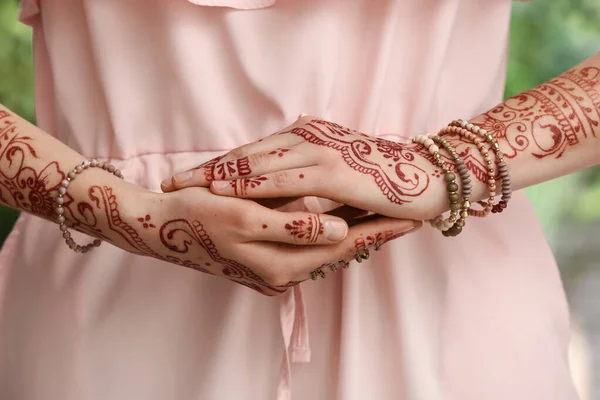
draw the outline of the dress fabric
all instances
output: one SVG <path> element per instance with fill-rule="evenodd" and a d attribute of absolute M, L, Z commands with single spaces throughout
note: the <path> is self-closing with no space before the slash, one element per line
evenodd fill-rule
<path fill-rule="evenodd" d="M 107 244 L 84 256 L 67 249 L 54 224 L 23 214 L 0 253 L 0 398 L 15 400 L 245 400 L 249 399 L 308 400 L 446 400 L 567 400 L 576 398 L 568 367 L 569 316 L 559 273 L 528 199 L 519 191 L 504 214 L 470 222 L 463 235 L 450 240 L 429 227 L 386 245 L 368 260 L 325 280 L 304 283 L 280 297 L 267 298 L 229 281 L 127 253 Z M 456 118 L 470 118 L 502 100 L 511 1 L 507 0 L 193 0 L 27 0 L 22 3 L 21 20 L 33 26 L 36 81 L 36 113 L 39 126 L 85 156 L 108 160 L 122 170 L 126 179 L 157 191 L 161 180 L 240 145 L 257 140 L 293 122 L 300 113 L 312 114 L 371 134 L 396 140 L 436 130 Z M 305 206 L 318 212 L 319 202 L 308 198 Z"/>

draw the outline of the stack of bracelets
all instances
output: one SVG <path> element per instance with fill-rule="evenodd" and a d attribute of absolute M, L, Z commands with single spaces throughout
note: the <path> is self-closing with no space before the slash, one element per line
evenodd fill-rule
<path fill-rule="evenodd" d="M 495 138 L 484 129 L 462 120 L 455 120 L 436 135 L 425 136 L 421 135 L 414 137 L 412 141 L 426 147 L 433 158 L 432 160 L 435 165 L 443 170 L 448 194 L 450 209 L 450 216 L 445 219 L 441 215 L 429 221 L 432 226 L 442 231 L 443 235 L 447 237 L 454 237 L 461 233 L 468 216 L 484 217 L 492 213 L 500 213 L 506 208 L 511 197 L 511 180 L 504 157 Z M 444 136 L 458 136 L 462 139 L 475 145 L 482 156 L 486 165 L 489 196 L 487 200 L 478 202 L 483 208 L 479 210 L 471 208 L 470 198 L 472 191 L 472 185 L 467 166 L 454 147 L 447 142 Z M 498 203 L 494 204 L 496 193 L 496 177 L 502 180 L 502 194 L 501 199 Z M 454 164 L 446 162 L 442 159 L 442 151 L 445 151 Z M 460 191 L 456 172 L 460 178 Z M 494 153 L 495 163 L 490 153 Z"/>

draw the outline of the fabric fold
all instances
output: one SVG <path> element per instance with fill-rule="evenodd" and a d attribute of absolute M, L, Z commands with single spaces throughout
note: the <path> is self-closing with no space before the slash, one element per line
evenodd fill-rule
<path fill-rule="evenodd" d="M 306 315 L 305 306 L 301 285 L 297 285 L 280 297 L 280 321 L 285 347 L 280 372 L 280 376 L 277 388 L 277 400 L 291 400 L 292 388 L 291 363 L 306 363 L 310 362 L 311 353 L 310 349 L 308 329 L 308 323 Z"/>

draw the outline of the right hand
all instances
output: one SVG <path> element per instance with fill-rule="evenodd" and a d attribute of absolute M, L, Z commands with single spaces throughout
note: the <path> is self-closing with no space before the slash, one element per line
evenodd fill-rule
<path fill-rule="evenodd" d="M 420 222 L 379 217 L 349 228 L 344 220 L 333 215 L 304 212 L 282 212 L 269 209 L 249 200 L 216 196 L 205 188 L 191 188 L 167 194 L 159 194 L 136 190 L 134 196 L 128 191 L 121 190 L 117 193 L 106 187 L 97 186 L 89 193 L 98 199 L 93 202 L 93 208 L 102 208 L 109 219 L 110 234 L 100 235 L 126 250 L 229 279 L 267 295 L 276 295 L 309 278 L 311 271 L 324 265 L 354 259 L 356 252 L 367 246 L 383 243 L 420 227 Z"/>

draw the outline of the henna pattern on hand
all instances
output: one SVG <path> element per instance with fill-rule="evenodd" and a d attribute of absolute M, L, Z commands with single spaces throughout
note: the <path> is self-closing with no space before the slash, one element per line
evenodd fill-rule
<path fill-rule="evenodd" d="M 270 155 L 274 155 L 277 154 L 279 158 L 280 157 L 284 157 L 283 156 L 286 152 L 290 151 L 290 149 L 284 148 L 280 148 L 273 151 L 269 152 Z"/>
<path fill-rule="evenodd" d="M 284 290 L 269 285 L 249 268 L 236 261 L 224 258 L 219 253 L 216 247 L 210 237 L 206 232 L 202 224 L 198 221 L 189 221 L 185 219 L 175 219 L 167 222 L 160 227 L 160 239 L 165 246 L 170 250 L 182 254 L 187 254 L 192 246 L 198 246 L 200 250 L 206 253 L 214 262 L 219 263 L 222 267 L 221 273 L 231 280 L 263 293 L 265 287 L 278 292 L 283 292 Z M 193 263 L 192 267 L 198 270 L 198 265 Z M 201 268 L 203 272 L 211 272 Z"/>
<path fill-rule="evenodd" d="M 147 214 L 145 217 L 141 217 L 137 219 L 142 225 L 144 229 L 152 228 L 156 228 L 156 226 L 150 222 L 151 217 Z"/>
<path fill-rule="evenodd" d="M 224 156 L 224 155 L 217 157 L 207 161 L 204 163 L 196 167 L 192 168 L 192 170 L 202 169 L 204 173 L 205 179 L 207 182 L 211 182 L 215 180 L 214 171 L 214 169 L 216 165 Z"/>
<path fill-rule="evenodd" d="M 307 221 L 303 220 L 295 220 L 285 225 L 285 229 L 289 231 L 291 235 L 295 237 L 299 241 L 303 241 L 309 244 L 314 243 L 318 240 L 319 235 L 323 234 L 324 227 L 318 215 L 308 215 Z"/>
<path fill-rule="evenodd" d="M 148 256 L 213 275 L 221 275 L 237 283 L 244 285 L 264 294 L 268 294 L 267 290 L 279 293 L 284 292 L 288 286 L 274 286 L 267 283 L 251 269 L 234 260 L 222 257 L 218 251 L 216 246 L 200 222 L 196 220 L 178 219 L 169 220 L 162 224 L 158 232 L 158 237 L 165 248 L 174 254 L 162 255 L 151 248 L 140 235 L 138 231 L 121 217 L 117 198 L 112 188 L 105 186 L 91 186 L 88 191 L 91 203 L 83 201 L 79 204 L 87 204 L 82 209 L 89 210 L 93 213 L 102 213 L 106 219 L 110 232 L 119 235 L 124 241 L 128 243 L 135 253 Z M 109 233 L 101 231 L 96 224 L 89 224 L 89 217 L 84 221 L 79 217 L 77 227 L 81 230 L 105 239 Z M 215 264 L 221 266 L 220 274 L 214 270 Z M 152 218 L 148 215 L 141 220 L 148 221 Z M 199 254 L 208 256 L 203 259 Z"/>
<path fill-rule="evenodd" d="M 234 180 L 229 181 L 229 185 L 234 189 L 235 196 L 236 195 L 246 196 L 248 192 L 248 188 L 253 189 L 261 185 L 261 183 L 267 180 L 267 178 L 263 176 L 256 176 L 258 177 L 246 178 L 242 178 Z"/>
<path fill-rule="evenodd" d="M 414 152 L 410 146 L 397 143 L 378 138 L 374 138 L 331 122 L 315 119 L 301 127 L 295 127 L 279 134 L 293 134 L 301 137 L 309 143 L 334 149 L 341 153 L 345 163 L 354 170 L 362 174 L 371 175 L 382 192 L 391 202 L 399 205 L 411 202 L 413 198 L 423 193 L 429 185 L 429 175 L 414 163 Z M 394 161 L 392 167 L 381 165 L 375 156 L 375 152 L 382 154 L 384 158 Z"/>
<path fill-rule="evenodd" d="M 0 109 L 0 202 L 9 206 L 21 209 L 48 219 L 54 219 L 55 214 L 53 204 L 54 193 L 58 188 L 65 175 L 56 161 L 50 162 L 40 170 L 31 167 L 29 161 L 38 157 L 31 143 L 33 138 L 19 134 L 16 121 L 8 112 Z"/>
<path fill-rule="evenodd" d="M 237 174 L 237 176 L 246 176 L 251 174 L 251 170 L 248 157 L 244 157 L 239 159 L 235 160 L 217 164 L 214 170 L 216 177 L 221 180 L 225 180 Z"/>
<path fill-rule="evenodd" d="M 380 246 L 392 240 L 405 236 L 406 232 L 395 233 L 391 230 L 387 230 L 383 232 L 378 232 L 374 235 L 369 235 L 365 236 L 361 234 L 355 241 L 354 244 L 356 251 L 361 251 L 369 247 L 376 246 L 376 245 Z"/>

